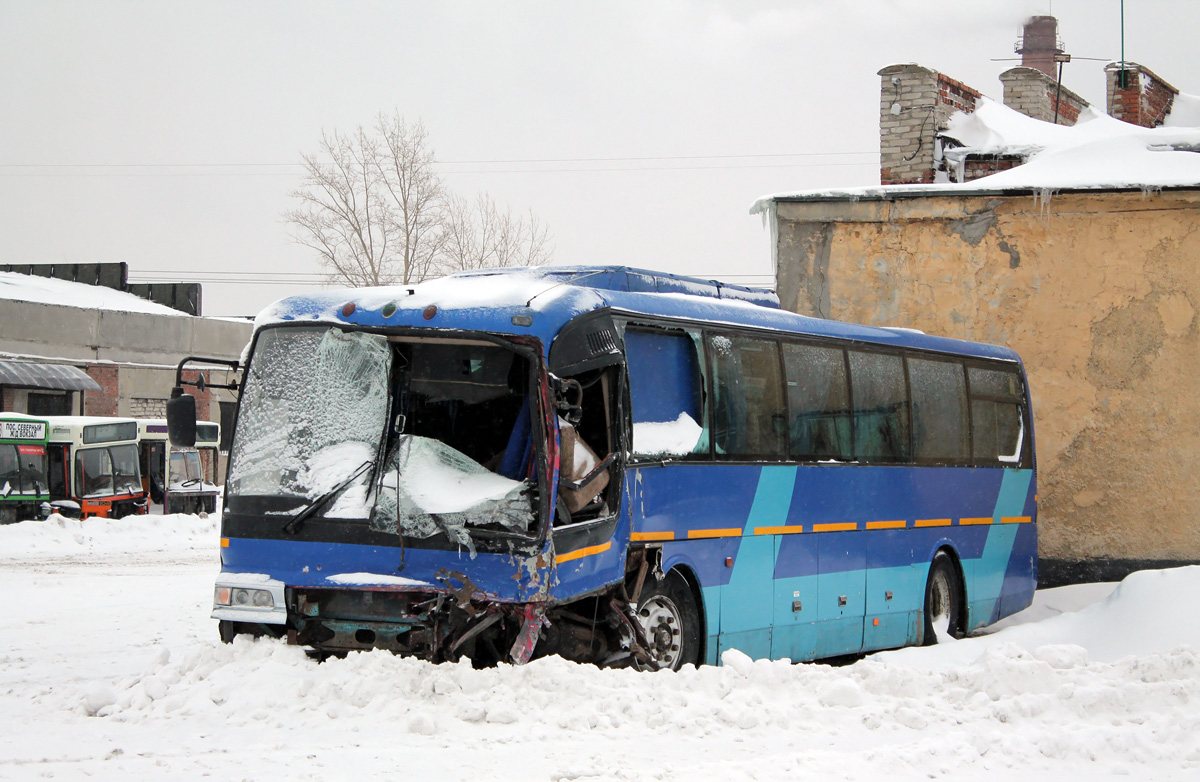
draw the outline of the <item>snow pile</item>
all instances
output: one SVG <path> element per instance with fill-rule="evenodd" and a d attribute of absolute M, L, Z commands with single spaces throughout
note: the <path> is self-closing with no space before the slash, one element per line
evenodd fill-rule
<path fill-rule="evenodd" d="M 641 454 L 687 455 L 693 452 L 703 433 L 702 427 L 686 412 L 681 412 L 676 421 L 662 422 L 635 422 L 633 426 L 634 452 Z"/>
<path fill-rule="evenodd" d="M 1200 622 L 1179 614 L 1178 607 L 1190 597 L 1200 598 L 1200 565 L 1170 570 L 1144 571 L 1131 574 L 1105 599 L 1076 612 L 1067 612 L 1036 622 L 1013 626 L 999 625 L 995 633 L 925 650 L 908 649 L 886 653 L 880 657 L 928 668 L 969 664 L 987 654 L 993 645 L 1001 642 L 1011 644 L 1033 653 L 1049 645 L 1071 645 L 1087 660 L 1113 663 L 1125 658 L 1184 648 L 1200 651 Z"/>
<path fill-rule="evenodd" d="M 1135 573 L 1119 585 L 1089 585 L 1038 592 L 1032 608 L 1001 623 L 990 634 L 931 647 L 876 654 L 846 666 L 755 661 L 734 650 L 723 655 L 723 666 L 654 673 L 605 670 L 552 658 L 476 671 L 467 662 L 438 666 L 377 651 L 319 663 L 280 640 L 239 638 L 231 645 L 219 644 L 211 611 L 214 562 L 182 551 L 198 547 L 216 553 L 215 519 L 141 516 L 117 521 L 26 523 L 0 528 L 0 588 L 9 599 L 0 626 L 7 641 L 0 668 L 0 705 L 6 741 L 0 749 L 0 778 L 270 779 L 285 773 L 300 779 L 405 778 L 449 780 L 688 780 L 692 782 L 800 778 L 922 780 L 955 776 L 1027 782 L 1068 779 L 1191 780 L 1200 775 L 1200 622 L 1178 609 L 1200 597 L 1200 567 Z M 88 550 L 131 548 L 138 557 L 61 556 Z M 368 581 L 368 574 L 343 574 L 341 582 Z"/>
<path fill-rule="evenodd" d="M 520 757 L 546 746 L 542 765 L 522 769 L 534 778 L 618 777 L 621 768 L 648 770 L 645 754 L 671 758 L 680 779 L 722 779 L 733 768 L 750 777 L 777 778 L 802 771 L 817 776 L 846 771 L 914 778 L 956 771 L 980 773 L 1091 769 L 1123 776 L 1136 768 L 1200 770 L 1200 655 L 1195 626 L 1182 631 L 1161 623 L 1163 597 L 1200 593 L 1200 568 L 1132 576 L 1102 604 L 1037 625 L 1018 625 L 988 637 L 870 657 L 847 667 L 754 661 L 738 651 L 725 652 L 722 667 L 687 668 L 675 674 L 599 669 L 548 657 L 522 666 L 474 671 L 468 662 L 438 666 L 385 653 L 360 653 L 318 664 L 280 641 L 238 638 L 232 646 L 208 645 L 159 654 L 145 671 L 115 685 L 84 685 L 63 702 L 77 712 L 133 725 L 220 725 L 233 733 L 276 729 L 302 737 L 329 731 L 354 736 L 366 745 L 389 736 L 408 747 L 443 746 Z M 1141 655 L 1101 661 L 1118 653 L 1111 641 L 1137 635 Z M 514 766 L 496 778 L 518 778 L 522 768 Z M 549 747 L 575 748 L 569 753 L 549 753 Z M 1100 640 L 1101 649 L 1079 645 Z"/>
<path fill-rule="evenodd" d="M 69 306 L 87 309 L 97 309 L 185 317 L 192 317 L 185 313 L 134 295 L 106 287 L 11 272 L 0 272 L 0 299 Z"/>
<path fill-rule="evenodd" d="M 54 514 L 44 521 L 26 521 L 0 527 L 0 559 L 17 559 L 85 555 L 206 550 L 215 551 L 219 543 L 218 523 L 219 507 L 218 512 L 203 518 L 188 514 L 129 516 L 119 519 L 90 518 L 82 521 Z"/>

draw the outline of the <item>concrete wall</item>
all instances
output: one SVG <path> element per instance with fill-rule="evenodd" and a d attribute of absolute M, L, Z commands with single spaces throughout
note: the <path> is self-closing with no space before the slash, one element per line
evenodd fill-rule
<path fill-rule="evenodd" d="M 1200 189 L 1155 193 L 1058 194 L 1046 203 L 1031 196 L 921 197 L 890 200 L 778 203 L 776 216 L 778 288 L 784 307 L 801 313 L 869 324 L 914 327 L 930 333 L 1012 346 L 1023 355 L 1031 381 L 1040 473 L 1041 548 L 1043 557 L 1068 561 L 1144 560 L 1200 561 L 1200 334 L 1197 318 L 1200 300 Z"/>
<path fill-rule="evenodd" d="M 179 361 L 188 355 L 237 360 L 252 334 L 252 323 L 235 321 L 84 309 L 66 306 L 0 300 L 0 353 L 31 361 L 46 360 L 80 367 L 101 386 L 100 390 L 82 392 L 82 413 L 90 415 L 162 418 L 175 381 L 175 371 Z M 197 398 L 198 419 L 220 422 L 219 401 L 237 399 L 230 390 L 185 388 Z M 193 364 L 202 369 L 185 371 L 184 380 L 195 380 L 199 370 L 208 382 L 227 384 L 236 377 L 233 371 Z M 25 411 L 26 390 L 1 389 L 0 409 Z"/>
<path fill-rule="evenodd" d="M 76 360 L 126 362 L 173 365 L 186 355 L 205 355 L 236 360 L 249 339 L 252 329 L 252 323 L 183 316 L 172 316 L 87 309 L 67 306 L 5 300 L 0 300 L 0 353 Z"/>

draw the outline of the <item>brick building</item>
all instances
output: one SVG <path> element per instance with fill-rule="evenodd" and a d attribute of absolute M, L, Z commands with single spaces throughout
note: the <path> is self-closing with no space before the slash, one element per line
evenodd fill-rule
<path fill-rule="evenodd" d="M 1007 345 L 1021 353 L 1030 379 L 1037 438 L 1042 585 L 1120 576 L 1134 569 L 1200 561 L 1200 395 L 1194 382 L 1200 371 L 1200 187 L 1200 128 L 1187 128 L 1169 111 L 1184 101 L 1174 87 L 1136 63 L 1111 64 L 1104 70 L 1109 86 L 1108 117 L 1057 84 L 1051 66 L 1062 51 L 1056 35 L 1040 37 L 1041 57 L 1002 74 L 1006 107 L 930 68 L 897 64 L 880 70 L 881 186 L 772 196 L 755 205 L 770 221 L 778 293 L 784 307 L 802 314 L 886 326 L 913 327 L 933 334 Z"/>

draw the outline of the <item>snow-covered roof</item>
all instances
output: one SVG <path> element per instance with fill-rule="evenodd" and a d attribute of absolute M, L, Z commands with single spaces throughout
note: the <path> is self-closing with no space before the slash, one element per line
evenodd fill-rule
<path fill-rule="evenodd" d="M 1162 124 L 1166 127 L 1190 127 L 1194 128 L 1200 126 L 1200 96 L 1183 93 L 1178 93 L 1173 100 L 1171 111 Z"/>
<path fill-rule="evenodd" d="M 764 212 L 771 202 L 782 200 L 834 200 L 928 195 L 1090 189 L 1152 189 L 1200 186 L 1200 127 L 1190 122 L 1192 110 L 1200 115 L 1200 99 L 1190 96 L 1178 96 L 1189 99 L 1177 104 L 1172 125 L 1149 129 L 1114 119 L 1091 107 L 1085 108 L 1074 126 L 1057 125 L 1032 118 L 985 97 L 973 113 L 955 112 L 943 134 L 966 145 L 947 154 L 1005 154 L 1027 156 L 1027 163 L 965 183 L 889 185 L 776 193 L 757 199 L 750 213 Z"/>
<path fill-rule="evenodd" d="M 191 317 L 185 313 L 134 295 L 106 287 L 23 274 L 15 272 L 0 272 L 0 299 L 60 305 L 88 309 L 95 309 L 186 317 Z"/>

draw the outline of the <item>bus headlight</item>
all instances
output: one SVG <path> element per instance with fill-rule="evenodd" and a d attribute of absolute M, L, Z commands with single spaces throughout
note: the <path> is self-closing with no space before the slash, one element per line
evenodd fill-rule
<path fill-rule="evenodd" d="M 217 586 L 215 592 L 214 603 L 218 606 L 228 606 L 266 608 L 274 608 L 274 599 L 270 591 L 266 590 L 248 588 Z"/>

